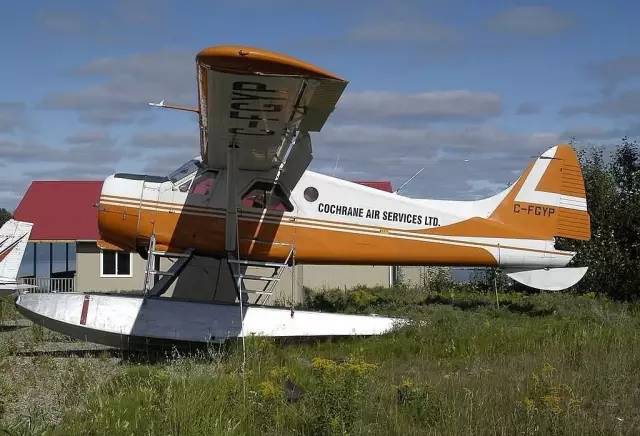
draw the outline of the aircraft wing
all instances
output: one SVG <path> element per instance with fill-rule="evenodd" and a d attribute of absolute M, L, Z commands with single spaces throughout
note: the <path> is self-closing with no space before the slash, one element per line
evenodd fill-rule
<path fill-rule="evenodd" d="M 255 48 L 235 46 L 218 46 L 202 50 L 196 57 L 199 97 L 199 107 L 201 130 L 201 151 L 203 162 L 212 169 L 226 168 L 228 146 L 237 148 L 237 162 L 239 170 L 270 171 L 284 163 L 282 175 L 291 190 L 312 159 L 309 132 L 320 131 L 336 104 L 348 82 L 331 73 L 292 57 Z"/>

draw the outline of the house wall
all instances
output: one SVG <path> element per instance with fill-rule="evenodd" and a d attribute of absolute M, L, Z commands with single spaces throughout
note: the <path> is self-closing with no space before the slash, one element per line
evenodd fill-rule
<path fill-rule="evenodd" d="M 303 287 L 319 290 L 337 288 L 344 289 L 359 285 L 370 286 L 389 286 L 389 266 L 302 265 L 285 269 L 268 302 L 272 304 L 288 305 L 303 302 Z M 233 279 L 226 261 L 209 258 L 195 257 L 164 296 L 199 301 L 233 301 L 235 297 Z M 76 289 L 80 291 L 116 292 L 121 291 L 141 291 L 143 284 L 146 261 L 136 253 L 132 254 L 132 277 L 100 277 L 100 251 L 95 242 L 78 242 L 76 250 Z M 247 271 L 254 275 L 271 274 L 271 269 Z M 170 260 L 162 259 L 161 269 L 166 270 L 170 267 Z"/>
<path fill-rule="evenodd" d="M 218 259 L 206 258 L 196 256 L 172 286 L 167 291 L 163 296 L 190 300 L 205 301 L 233 301 L 235 297 L 234 283 L 227 263 Z M 136 253 L 132 253 L 132 272 L 131 277 L 100 277 L 100 251 L 95 242 L 77 242 L 76 251 L 76 289 L 81 292 L 94 291 L 100 292 L 141 291 L 143 285 L 146 261 Z M 285 304 L 298 303 L 302 301 L 302 266 L 296 266 L 296 287 L 292 290 L 292 276 L 291 269 L 286 269 L 269 300 L 271 304 L 278 303 Z M 161 268 L 166 271 L 172 265 L 168 259 L 162 259 Z"/>
<path fill-rule="evenodd" d="M 131 277 L 100 277 L 100 251 L 95 242 L 84 242 L 78 241 L 76 245 L 76 289 L 81 292 L 92 291 L 101 291 L 108 292 L 140 290 L 142 286 L 146 262 L 139 255 L 135 254 L 132 257 L 132 262 Z"/>

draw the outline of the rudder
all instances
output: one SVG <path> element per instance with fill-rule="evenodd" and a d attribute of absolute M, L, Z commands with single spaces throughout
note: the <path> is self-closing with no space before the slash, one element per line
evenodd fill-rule
<path fill-rule="evenodd" d="M 590 240 L 590 219 L 587 209 L 586 196 L 581 168 L 576 153 L 569 144 L 560 144 L 549 149 L 527 168 L 503 200 L 494 211 L 490 218 L 520 231 L 535 238 L 549 239 L 555 237 L 563 237 L 581 240 Z"/>

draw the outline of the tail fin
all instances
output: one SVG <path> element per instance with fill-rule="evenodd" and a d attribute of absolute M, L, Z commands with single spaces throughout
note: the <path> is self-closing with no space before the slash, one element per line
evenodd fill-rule
<path fill-rule="evenodd" d="M 581 240 L 590 240 L 590 220 L 587 207 L 583 176 L 577 156 L 572 147 L 566 144 L 560 144 L 549 149 L 527 168 L 492 214 L 490 218 L 537 238 L 563 237 Z"/>
<path fill-rule="evenodd" d="M 12 219 L 6 222 L 0 229 L 0 284 L 5 283 L 15 283 L 19 269 L 31 231 L 33 224 L 31 223 L 17 221 Z"/>

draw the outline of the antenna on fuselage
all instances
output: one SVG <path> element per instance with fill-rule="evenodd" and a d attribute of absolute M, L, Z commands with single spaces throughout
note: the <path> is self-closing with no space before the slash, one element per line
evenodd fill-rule
<path fill-rule="evenodd" d="M 424 167 L 419 170 L 412 176 L 402 184 L 401 185 L 394 193 L 397 194 L 406 186 L 417 176 L 425 169 Z"/>
<path fill-rule="evenodd" d="M 340 158 L 340 156 L 338 153 L 336 160 L 336 161 L 333 172 L 332 173 L 332 177 L 334 177 L 337 170 Z"/>

